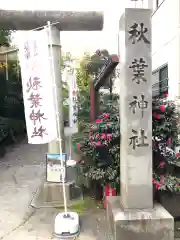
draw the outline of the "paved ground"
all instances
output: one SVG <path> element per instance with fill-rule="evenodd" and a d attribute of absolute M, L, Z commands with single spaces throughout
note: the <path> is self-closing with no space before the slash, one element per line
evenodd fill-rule
<path fill-rule="evenodd" d="M 29 208 L 29 203 L 33 195 L 43 176 L 44 171 L 45 167 L 43 157 L 46 150 L 46 146 L 41 146 L 29 145 L 24 143 L 18 146 L 15 146 L 7 149 L 7 153 L 3 159 L 0 159 L 0 216 L 1 216 L 0 223 L 0 239 L 9 234 L 29 218 L 34 211 L 30 206 Z"/>
<path fill-rule="evenodd" d="M 29 145 L 24 141 L 21 145 L 8 148 L 6 156 L 2 159 L 0 159 L 0 233 L 0 240 L 43 240 L 54 239 L 53 234 L 53 224 L 55 216 L 58 212 L 58 210 L 54 208 L 49 208 L 35 209 L 29 206 L 31 200 L 38 187 L 41 183 L 45 174 L 45 154 L 47 150 L 47 145 L 40 146 L 38 145 Z M 81 233 L 78 239 L 81 240 L 108 240 L 107 229 L 105 218 L 105 210 L 93 209 L 82 218 L 82 224 Z"/>
<path fill-rule="evenodd" d="M 47 146 L 29 145 L 24 141 L 21 145 L 8 148 L 6 156 L 2 159 L 0 159 L 0 232 L 0 239 L 7 240 L 25 240 L 23 239 L 30 240 L 40 239 L 42 240 L 53 239 L 53 226 L 54 218 L 58 211 L 54 209 L 45 208 L 37 210 L 29 206 L 29 204 L 35 192 L 43 179 L 45 168 L 45 154 L 47 150 Z M 82 222 L 82 226 L 80 239 L 85 240 L 102 240 L 106 239 L 105 234 L 105 218 L 104 211 L 95 209 L 97 210 L 83 217 Z"/>

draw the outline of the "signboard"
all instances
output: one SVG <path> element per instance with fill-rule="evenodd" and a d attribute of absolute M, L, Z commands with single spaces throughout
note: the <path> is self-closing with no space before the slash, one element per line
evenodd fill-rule
<path fill-rule="evenodd" d="M 48 47 L 48 37 L 46 31 L 42 30 L 43 31 L 30 31 L 23 35 L 23 36 L 19 41 L 18 48 L 19 46 L 19 58 L 21 70 L 24 104 L 25 108 L 26 126 L 27 127 L 28 143 L 33 144 L 41 144 L 48 143 L 57 138 L 56 119 L 53 96 L 53 87 L 51 79 L 50 70 L 50 63 Z"/>
<path fill-rule="evenodd" d="M 49 182 L 54 182 L 58 183 L 63 181 L 62 180 L 63 176 L 65 180 L 66 174 L 66 162 L 68 158 L 68 155 L 65 153 L 61 154 L 63 155 L 59 154 L 47 154 L 46 157 L 46 181 Z M 62 158 L 64 163 L 62 168 L 61 164 L 61 160 Z"/>
<path fill-rule="evenodd" d="M 119 62 L 119 57 L 116 55 L 112 55 L 112 56 L 104 61 L 104 65 L 100 69 L 98 74 L 94 80 L 93 83 L 94 88 L 97 90 L 102 86 L 104 86 L 105 83 L 110 75 L 111 75 L 118 64 Z"/>

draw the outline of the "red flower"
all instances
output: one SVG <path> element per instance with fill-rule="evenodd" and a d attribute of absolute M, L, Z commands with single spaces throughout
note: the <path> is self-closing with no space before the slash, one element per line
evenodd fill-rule
<path fill-rule="evenodd" d="M 179 158 L 180 157 L 180 153 L 176 153 L 176 158 Z"/>
<path fill-rule="evenodd" d="M 165 162 L 160 162 L 159 166 L 162 167 L 165 165 Z"/>
<path fill-rule="evenodd" d="M 98 119 L 96 121 L 97 125 L 98 124 L 102 123 L 102 120 Z"/>
<path fill-rule="evenodd" d="M 109 114 L 105 113 L 103 114 L 103 118 L 107 119 L 108 117 L 109 119 Z"/>
<path fill-rule="evenodd" d="M 163 105 L 162 106 L 161 104 L 160 109 L 163 113 L 165 110 L 165 106 Z"/>
<path fill-rule="evenodd" d="M 161 185 L 161 183 L 160 182 L 156 182 L 156 189 L 160 189 Z"/>
<path fill-rule="evenodd" d="M 101 139 L 105 140 L 106 138 L 106 134 L 102 134 L 101 137 Z"/>
<path fill-rule="evenodd" d="M 176 184 L 175 187 L 179 187 L 179 184 Z"/>

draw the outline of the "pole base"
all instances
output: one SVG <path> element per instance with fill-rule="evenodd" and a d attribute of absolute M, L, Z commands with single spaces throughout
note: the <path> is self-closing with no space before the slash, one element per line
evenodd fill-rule
<path fill-rule="evenodd" d="M 78 237 L 80 233 L 80 227 L 78 231 L 79 232 L 72 234 L 61 234 L 63 235 L 59 234 L 54 234 L 55 237 L 59 239 L 69 239 Z"/>
<path fill-rule="evenodd" d="M 62 212 L 58 214 L 55 219 L 54 229 L 54 233 L 56 237 L 60 239 L 69 238 L 73 238 L 79 235 L 80 230 L 79 217 L 77 213 L 75 212 L 70 212 L 64 213 L 66 212 Z"/>

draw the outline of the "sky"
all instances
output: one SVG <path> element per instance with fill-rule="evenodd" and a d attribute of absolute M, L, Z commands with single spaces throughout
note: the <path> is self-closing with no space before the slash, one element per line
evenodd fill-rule
<path fill-rule="evenodd" d="M 61 43 L 63 51 L 71 52 L 75 56 L 80 57 L 85 51 L 93 53 L 97 49 L 102 49 L 106 48 L 111 54 L 118 54 L 118 24 L 120 17 L 123 12 L 125 5 L 129 4 L 129 0 L 110 0 L 112 1 L 104 0 L 89 0 L 91 1 L 83 0 L 50 0 L 52 1 L 36 0 L 27 1 L 21 0 L 7 0 L 1 2 L 1 9 L 18 10 L 16 9 L 23 10 L 44 10 L 52 10 L 87 11 L 104 11 L 104 27 L 102 31 L 92 32 L 61 32 Z M 14 35 L 14 41 L 16 44 L 16 36 L 22 34 L 22 32 L 19 32 Z"/>

